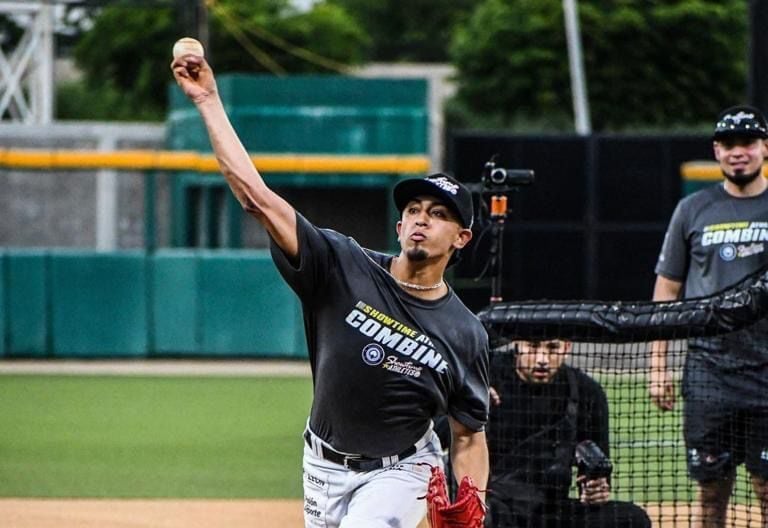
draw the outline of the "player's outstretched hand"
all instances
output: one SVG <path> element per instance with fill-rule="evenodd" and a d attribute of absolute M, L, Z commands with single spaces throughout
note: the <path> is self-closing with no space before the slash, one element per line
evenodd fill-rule
<path fill-rule="evenodd" d="M 177 83 L 187 97 L 195 103 L 200 103 L 216 94 L 217 89 L 213 72 L 206 60 L 202 56 L 188 55 L 174 59 L 171 64 L 171 69 Z"/>

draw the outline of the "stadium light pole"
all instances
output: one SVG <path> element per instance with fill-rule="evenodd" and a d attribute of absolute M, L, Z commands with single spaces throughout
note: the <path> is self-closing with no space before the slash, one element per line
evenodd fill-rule
<path fill-rule="evenodd" d="M 591 131 L 591 121 L 583 63 L 583 58 L 578 17 L 578 9 L 575 0 L 563 0 L 563 7 L 568 53 L 574 115 L 576 132 L 580 135 L 589 135 Z"/>

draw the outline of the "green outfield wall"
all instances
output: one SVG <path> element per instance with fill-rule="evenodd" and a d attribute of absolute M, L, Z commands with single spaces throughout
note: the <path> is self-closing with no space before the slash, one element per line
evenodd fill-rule
<path fill-rule="evenodd" d="M 5 316 L 7 312 L 6 303 L 5 287 L 4 286 L 5 282 L 4 278 L 6 274 L 4 259 L 0 258 L 0 336 L 3 336 L 3 339 L 0 339 L 0 357 L 2 357 L 5 353 L 6 346 L 5 345 L 7 335 L 6 334 Z"/>
<path fill-rule="evenodd" d="M 0 344 L 0 356 L 21 358 L 172 357 L 257 357 L 306 358 L 303 327 L 298 299 L 281 279 L 267 251 L 225 251 L 163 250 L 151 253 L 140 251 L 105 253 L 65 250 L 6 250 L 0 253 L 0 329 L 3 338 Z"/>

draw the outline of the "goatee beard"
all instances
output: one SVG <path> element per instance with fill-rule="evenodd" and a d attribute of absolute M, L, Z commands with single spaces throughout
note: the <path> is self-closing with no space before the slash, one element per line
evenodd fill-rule
<path fill-rule="evenodd" d="M 425 261 L 428 257 L 428 253 L 424 249 L 418 248 L 414 248 L 406 251 L 405 255 L 410 261 L 415 262 L 420 262 Z"/>
<path fill-rule="evenodd" d="M 762 171 L 759 167 L 755 172 L 751 173 L 747 173 L 729 174 L 724 171 L 722 171 L 725 178 L 733 184 L 738 187 L 742 188 L 751 183 L 759 176 L 760 176 Z"/>

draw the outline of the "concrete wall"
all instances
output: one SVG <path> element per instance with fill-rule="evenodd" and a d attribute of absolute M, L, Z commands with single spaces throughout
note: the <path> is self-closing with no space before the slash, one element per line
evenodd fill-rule
<path fill-rule="evenodd" d="M 429 142 L 429 154 L 433 173 L 445 170 L 445 147 L 446 135 L 444 116 L 444 102 L 454 96 L 457 90 L 456 84 L 453 80 L 456 74 L 455 68 L 449 64 L 429 63 L 368 63 L 353 73 L 358 76 L 369 78 L 422 78 L 427 80 L 428 84 Z"/>
<path fill-rule="evenodd" d="M 21 248 L 71 248 L 107 251 L 143 248 L 145 243 L 144 173 L 112 170 L 40 171 L 0 168 L 0 247 Z M 308 218 L 319 225 L 338 230 L 355 238 L 368 247 L 386 249 L 394 228 L 390 221 L 391 199 L 384 188 L 304 188 L 275 186 L 277 190 Z M 2 148 L 59 149 L 163 149 L 165 145 L 165 126 L 160 124 L 134 123 L 73 123 L 38 126 L 2 123 L 0 127 L 0 144 Z M 156 247 L 170 247 L 170 185 L 173 173 L 158 173 L 156 199 Z M 242 212 L 242 242 L 244 248 L 267 248 L 268 240 L 263 228 Z"/>
<path fill-rule="evenodd" d="M 95 248 L 106 251 L 142 247 L 144 243 L 144 176 L 142 172 L 90 171 L 32 171 L 0 168 L 0 247 L 56 247 Z M 63 149 L 163 149 L 166 129 L 163 124 L 63 122 L 44 126 L 0 123 L 0 145 L 4 148 Z M 167 238 L 168 177 L 161 174 L 158 180 L 158 221 L 160 244 Z"/>

